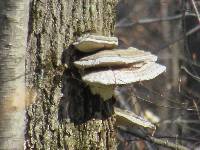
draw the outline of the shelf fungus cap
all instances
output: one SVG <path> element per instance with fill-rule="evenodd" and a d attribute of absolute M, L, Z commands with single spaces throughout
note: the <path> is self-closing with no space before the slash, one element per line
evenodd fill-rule
<path fill-rule="evenodd" d="M 153 129 L 156 129 L 156 126 L 154 124 L 140 116 L 139 116 L 134 113 L 130 111 L 119 109 L 121 108 L 114 107 L 114 113 L 116 117 L 116 124 L 119 125 L 124 125 L 128 126 L 127 125 L 131 126 L 133 125 L 137 125 L 141 127 Z"/>
<path fill-rule="evenodd" d="M 114 69 L 102 70 L 94 71 L 86 74 L 82 76 L 83 81 L 89 84 L 96 85 L 121 85 L 128 84 L 140 81 L 153 79 L 162 73 L 166 70 L 166 67 L 162 65 L 158 64 L 154 62 L 150 62 L 148 63 L 143 65 L 142 67 L 138 68 L 133 65 L 134 66 L 130 66 L 127 68 Z"/>
<path fill-rule="evenodd" d="M 117 47 L 118 45 L 118 38 L 116 37 L 109 37 L 97 35 L 86 34 L 78 38 L 76 42 L 72 44 L 80 51 L 83 52 L 91 52 L 99 50 L 104 48 L 105 49 L 112 49 Z"/>
<path fill-rule="evenodd" d="M 82 76 L 82 80 L 87 84 L 89 85 L 91 90 L 93 94 L 98 94 L 105 100 L 106 100 L 112 97 L 114 92 L 115 87 L 119 85 L 125 85 L 140 81 L 149 80 L 154 78 L 162 73 L 166 70 L 166 67 L 162 65 L 158 64 L 154 62 L 150 62 L 148 63 L 141 66 L 143 67 L 138 68 L 133 65 L 132 66 L 132 67 L 116 69 L 102 70 L 101 70 L 90 72 Z"/>
<path fill-rule="evenodd" d="M 130 64 L 142 62 L 153 62 L 157 61 L 157 56 L 154 55 L 149 52 L 144 51 L 133 47 L 131 47 L 127 49 L 120 49 L 106 50 L 100 51 L 92 55 L 90 55 L 86 57 L 84 57 L 79 60 L 74 62 L 75 66 L 80 69 L 82 69 L 94 67 L 98 67 L 117 66 L 126 66 Z"/>

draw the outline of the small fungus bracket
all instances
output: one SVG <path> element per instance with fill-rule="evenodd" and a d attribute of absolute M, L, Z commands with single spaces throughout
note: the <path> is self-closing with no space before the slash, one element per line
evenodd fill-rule
<path fill-rule="evenodd" d="M 139 116 L 132 112 L 131 111 L 123 110 L 119 108 L 115 107 L 114 110 L 114 114 L 116 117 L 116 122 L 117 126 L 121 126 L 123 125 L 127 126 L 131 126 L 135 125 L 144 127 L 145 128 L 149 128 L 155 130 L 156 128 L 156 126 L 152 123 L 149 121 L 145 119 L 140 116 Z"/>
<path fill-rule="evenodd" d="M 109 37 L 97 35 L 85 34 L 83 35 L 77 39 L 78 40 L 74 43 L 73 44 L 79 51 L 87 53 L 89 52 L 93 52 L 101 49 L 112 49 L 118 46 L 118 39 L 115 37 Z"/>

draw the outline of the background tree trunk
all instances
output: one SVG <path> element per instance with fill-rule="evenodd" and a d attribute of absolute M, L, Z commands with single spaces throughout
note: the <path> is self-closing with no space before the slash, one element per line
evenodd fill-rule
<path fill-rule="evenodd" d="M 70 44 L 74 41 L 76 37 L 87 32 L 95 32 L 104 35 L 113 35 L 115 16 L 115 7 L 118 0 L 43 0 L 33 0 L 31 4 L 28 43 L 27 59 L 26 72 L 28 73 L 26 82 L 29 90 L 29 97 L 27 113 L 26 147 L 26 149 L 75 149 L 79 150 L 86 149 L 116 149 L 116 144 L 113 126 L 114 120 L 110 113 L 110 108 L 112 109 L 112 101 L 104 102 L 97 96 L 93 96 L 85 85 L 80 81 L 80 77 L 75 68 L 74 69 L 71 65 L 72 60 L 77 58 L 77 52 L 74 52 L 72 48 L 68 48 Z M 62 54 L 65 62 L 71 67 L 67 69 L 63 67 L 61 60 Z"/>
<path fill-rule="evenodd" d="M 28 16 L 29 0 L 1 0 L 0 3 L 0 65 L 0 119 L 0 149 L 17 149 L 21 150 L 24 146 L 24 127 L 25 113 L 24 108 L 25 105 L 24 101 L 25 93 L 25 57 L 28 26 Z"/>

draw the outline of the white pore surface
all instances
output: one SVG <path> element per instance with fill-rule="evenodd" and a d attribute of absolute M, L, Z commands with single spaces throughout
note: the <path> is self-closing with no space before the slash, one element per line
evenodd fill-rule
<path fill-rule="evenodd" d="M 153 79 L 154 78 L 165 71 L 166 69 L 166 67 L 162 65 L 153 62 L 149 62 L 138 69 L 139 68 L 130 68 L 132 67 L 115 70 L 110 70 L 112 69 L 100 71 L 96 71 L 86 74 L 82 76 L 83 81 L 84 81 L 89 84 L 93 85 L 97 84 L 95 85 L 121 85 L 128 84 L 140 81 Z"/>
<path fill-rule="evenodd" d="M 110 49 L 114 48 L 118 46 L 118 38 L 114 37 L 107 37 L 103 36 L 93 35 L 85 34 L 87 35 L 83 35 L 83 36 L 78 38 L 77 43 L 76 41 L 73 45 L 80 51 L 85 52 L 92 52 L 103 48 L 107 49 L 106 48 Z"/>
<path fill-rule="evenodd" d="M 122 49 L 106 50 L 98 52 L 95 54 L 85 57 L 84 57 L 79 60 L 74 62 L 75 66 L 82 69 L 92 67 L 102 67 L 111 66 L 124 65 L 136 63 L 141 62 L 146 62 L 150 61 L 154 62 L 157 61 L 157 56 L 154 55 L 149 52 L 146 52 L 132 47 L 128 49 Z"/>
<path fill-rule="evenodd" d="M 97 85 L 99 86 L 93 85 L 89 85 L 91 91 L 95 96 L 95 94 L 100 95 L 100 96 L 103 100 L 107 100 L 111 98 L 112 97 L 114 93 L 114 88 L 116 88 L 112 85 L 103 85 L 105 86 L 101 85 Z"/>

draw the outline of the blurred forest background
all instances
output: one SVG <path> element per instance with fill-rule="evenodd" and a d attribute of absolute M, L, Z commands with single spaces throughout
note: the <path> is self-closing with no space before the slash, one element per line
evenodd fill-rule
<path fill-rule="evenodd" d="M 125 89 L 120 89 L 121 95 L 117 105 L 125 109 L 134 111 L 135 113 L 145 117 L 151 121 L 157 124 L 157 129 L 155 132 L 154 136 L 157 137 L 185 145 L 192 149 L 200 149 L 200 114 L 199 110 L 200 102 L 200 42 L 200 32 L 199 28 L 200 19 L 198 11 L 198 7 L 200 10 L 200 2 L 191 0 L 121 0 L 118 5 L 117 10 L 117 20 L 115 34 L 119 39 L 120 47 L 126 48 L 130 46 L 149 51 L 158 56 L 158 61 L 167 67 L 167 72 L 151 81 L 135 84 Z M 118 136 L 118 138 L 121 142 L 119 149 L 130 150 L 137 147 L 139 149 L 165 149 L 144 141 L 142 141 L 131 135 L 121 132 Z M 144 133 L 149 131 L 141 131 Z"/>

